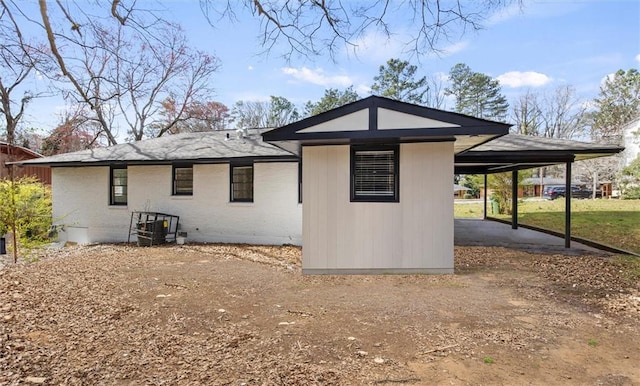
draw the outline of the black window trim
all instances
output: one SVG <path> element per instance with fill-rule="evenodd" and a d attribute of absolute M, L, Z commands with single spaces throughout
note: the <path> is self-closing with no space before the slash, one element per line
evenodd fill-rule
<path fill-rule="evenodd" d="M 230 189 L 229 194 L 230 201 L 235 203 L 239 202 L 250 203 L 254 202 L 254 185 L 255 169 L 254 162 L 250 161 L 243 162 L 231 162 L 229 168 L 230 175 L 229 186 Z M 234 198 L 234 181 L 233 176 L 234 169 L 240 167 L 251 167 L 251 186 L 252 190 L 250 199 L 246 198 Z"/>
<path fill-rule="evenodd" d="M 176 164 L 172 164 L 172 196 L 193 196 L 193 164 L 189 163 L 180 163 Z M 176 169 L 187 169 L 190 168 L 192 172 L 191 179 L 192 183 L 191 192 L 177 192 L 176 175 Z"/>
<path fill-rule="evenodd" d="M 300 205 L 303 201 L 303 172 L 302 157 L 301 157 L 298 162 L 298 202 Z"/>
<path fill-rule="evenodd" d="M 350 152 L 350 198 L 351 202 L 390 202 L 395 203 L 399 202 L 399 182 L 400 178 L 399 173 L 399 156 L 400 148 L 398 144 L 371 144 L 367 145 L 351 145 Z M 394 191 L 392 196 L 382 196 L 356 195 L 355 187 L 355 180 L 356 152 L 361 151 L 389 151 L 389 150 L 393 151 L 394 173 Z"/>
<path fill-rule="evenodd" d="M 128 206 L 128 167 L 125 165 L 111 165 L 109 175 L 109 206 Z M 127 170 L 127 184 L 123 186 L 125 186 L 126 194 L 125 193 L 126 201 L 124 202 L 116 202 L 114 198 L 115 198 L 115 193 L 114 189 L 117 185 L 114 185 L 114 170 Z M 117 186 L 122 186 L 121 184 Z"/>

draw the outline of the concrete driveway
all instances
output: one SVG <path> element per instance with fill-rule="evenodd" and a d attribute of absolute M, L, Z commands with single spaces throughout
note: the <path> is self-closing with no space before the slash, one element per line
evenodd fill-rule
<path fill-rule="evenodd" d="M 520 227 L 515 230 L 511 228 L 511 225 L 489 220 L 477 219 L 460 219 L 458 218 L 454 220 L 454 244 L 457 246 L 498 246 L 528 251 L 538 253 L 560 254 L 569 255 L 592 254 L 601 254 L 608 255 L 608 253 L 580 243 L 572 241 L 569 249 L 565 248 L 563 238 L 532 230 Z"/>

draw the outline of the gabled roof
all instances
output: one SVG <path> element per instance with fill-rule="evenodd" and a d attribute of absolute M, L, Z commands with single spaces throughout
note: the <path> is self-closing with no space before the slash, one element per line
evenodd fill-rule
<path fill-rule="evenodd" d="M 44 156 L 32 150 L 25 147 L 14 145 L 9 145 L 9 143 L 0 140 L 0 153 L 8 154 L 9 147 L 12 149 L 12 155 L 17 156 L 21 156 L 25 159 L 32 158 L 40 158 Z"/>
<path fill-rule="evenodd" d="M 455 156 L 455 173 L 460 174 L 480 174 L 525 169 L 612 155 L 621 152 L 624 148 L 616 145 L 598 144 L 562 139 L 538 137 L 513 134 L 509 134 Z"/>
<path fill-rule="evenodd" d="M 464 151 L 497 137 L 507 134 L 511 125 L 425 107 L 376 96 L 372 96 L 267 132 L 263 134 L 264 140 L 287 150 L 298 153 L 302 144 L 343 144 L 365 142 L 455 141 L 454 148 L 456 153 Z"/>
<path fill-rule="evenodd" d="M 98 148 L 63 154 L 16 163 L 21 164 L 61 166 L 127 164 L 168 164 L 176 162 L 210 163 L 225 162 L 235 158 L 247 158 L 267 160 L 297 159 L 296 156 L 273 145 L 263 142 L 258 130 L 249 130 L 246 137 L 240 138 L 235 130 L 221 131 L 175 134 L 131 143 L 120 144 L 103 148 Z"/>

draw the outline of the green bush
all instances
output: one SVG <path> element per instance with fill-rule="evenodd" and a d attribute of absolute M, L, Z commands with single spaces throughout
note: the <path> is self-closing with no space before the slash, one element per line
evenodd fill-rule
<path fill-rule="evenodd" d="M 49 241 L 49 233 L 52 222 L 52 209 L 50 188 L 31 177 L 25 177 L 12 182 L 8 179 L 0 180 L 0 226 L 0 234 L 16 231 L 17 239 L 21 245 L 28 248 L 42 244 Z"/>
<path fill-rule="evenodd" d="M 640 187 L 634 187 L 630 188 L 627 188 L 622 196 L 622 199 L 629 200 L 636 199 L 640 199 Z"/>
<path fill-rule="evenodd" d="M 468 193 L 466 193 L 463 195 L 463 199 L 471 199 L 473 198 L 472 194 Z"/>

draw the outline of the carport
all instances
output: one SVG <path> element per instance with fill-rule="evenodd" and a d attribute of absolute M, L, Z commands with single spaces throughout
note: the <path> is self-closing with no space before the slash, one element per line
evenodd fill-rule
<path fill-rule="evenodd" d="M 511 172 L 512 176 L 511 229 L 518 229 L 518 208 L 517 191 L 518 171 L 533 168 L 564 164 L 566 169 L 565 178 L 566 191 L 571 192 L 572 162 L 588 159 L 613 155 L 621 152 L 625 148 L 614 145 L 588 143 L 570 140 L 529 136 L 514 134 L 508 134 L 456 155 L 454 169 L 456 174 L 484 174 L 484 218 L 487 219 L 487 176 L 494 173 Z M 565 223 L 564 248 L 571 248 L 571 196 L 567 195 L 565 203 Z"/>

